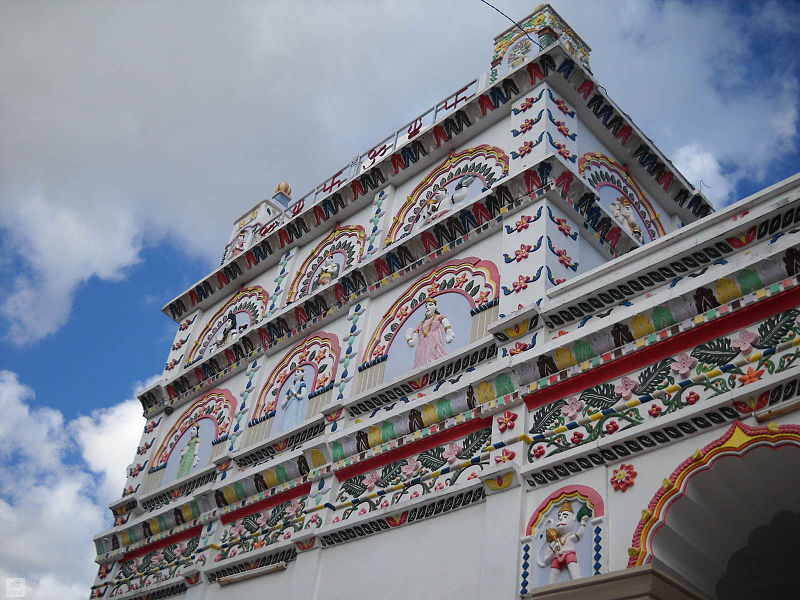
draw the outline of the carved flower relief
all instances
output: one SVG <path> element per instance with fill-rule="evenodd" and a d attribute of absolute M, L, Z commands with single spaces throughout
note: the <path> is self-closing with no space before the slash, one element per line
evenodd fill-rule
<path fill-rule="evenodd" d="M 742 329 L 739 333 L 738 337 L 731 342 L 732 347 L 740 351 L 742 354 L 747 355 L 753 350 L 753 344 L 759 342 L 760 336 L 756 333 L 754 333 L 746 329 Z"/>
<path fill-rule="evenodd" d="M 638 474 L 634 469 L 633 465 L 629 464 L 621 464 L 619 469 L 614 469 L 610 480 L 614 489 L 623 492 L 634 485 L 634 480 Z"/>
<path fill-rule="evenodd" d="M 684 352 L 677 355 L 671 365 L 671 370 L 684 378 L 689 376 L 692 370 L 699 364 L 697 359 Z"/>
<path fill-rule="evenodd" d="M 562 407 L 561 411 L 562 415 L 569 419 L 571 421 L 575 421 L 583 409 L 585 404 L 582 400 L 578 399 L 574 396 L 570 396 L 567 401 L 567 404 Z"/>
<path fill-rule="evenodd" d="M 615 385 L 614 389 L 615 393 L 625 400 L 629 400 L 631 397 L 633 392 L 638 386 L 638 382 L 626 376 L 625 376 Z"/>

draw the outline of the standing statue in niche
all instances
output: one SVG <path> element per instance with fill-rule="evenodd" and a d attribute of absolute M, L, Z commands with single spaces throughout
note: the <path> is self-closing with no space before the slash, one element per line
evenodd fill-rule
<path fill-rule="evenodd" d="M 423 366 L 447 354 L 446 343 L 451 343 L 455 338 L 455 334 L 447 318 L 438 312 L 436 299 L 430 298 L 425 301 L 425 310 L 423 319 L 419 327 L 413 329 L 409 328 L 406 333 L 407 344 L 412 348 L 416 347 L 414 367 Z"/>
<path fill-rule="evenodd" d="M 284 411 L 282 424 L 283 430 L 291 428 L 301 423 L 305 419 L 306 407 L 304 400 L 308 399 L 307 388 L 304 378 L 304 373 L 303 369 L 299 368 L 294 371 L 293 380 L 284 393 L 284 398 L 280 406 Z"/>
<path fill-rule="evenodd" d="M 335 261 L 333 252 L 329 251 L 326 254 L 320 270 L 315 279 L 312 289 L 329 283 L 338 276 L 340 268 L 336 261 Z"/>
<path fill-rule="evenodd" d="M 637 239 L 639 243 L 643 243 L 643 236 L 640 228 L 634 217 L 633 207 L 629 198 L 622 196 L 610 204 L 612 216 L 616 219 Z"/>
<path fill-rule="evenodd" d="M 191 437 L 182 450 L 180 456 L 180 461 L 177 476 L 179 478 L 188 475 L 199 462 L 199 448 L 197 447 L 200 441 L 199 434 L 199 425 L 193 425 L 191 432 Z"/>
<path fill-rule="evenodd" d="M 421 224 L 424 225 L 432 221 L 439 216 L 447 212 L 457 204 L 465 199 L 468 192 L 468 188 L 476 178 L 471 174 L 466 174 L 456 184 L 454 193 L 450 195 L 445 188 L 441 188 L 435 191 L 426 201 L 421 210 Z"/>
<path fill-rule="evenodd" d="M 548 519 L 545 523 L 545 535 L 546 541 L 543 545 L 545 552 L 544 558 L 540 558 L 541 550 L 536 555 L 537 564 L 541 568 L 547 568 L 546 561 L 550 561 L 550 571 L 548 583 L 552 584 L 558 581 L 561 572 L 565 567 L 573 580 L 581 577 L 577 556 L 576 545 L 583 535 L 591 514 L 590 510 L 584 506 L 579 510 L 577 519 L 570 501 L 564 501 L 561 506 L 557 515 L 557 520 L 554 527 L 552 519 Z M 580 523 L 576 531 L 574 527 L 578 517 L 580 519 Z"/>

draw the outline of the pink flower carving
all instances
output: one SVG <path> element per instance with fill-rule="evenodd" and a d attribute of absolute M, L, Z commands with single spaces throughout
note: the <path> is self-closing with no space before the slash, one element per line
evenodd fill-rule
<path fill-rule="evenodd" d="M 562 415 L 573 421 L 578 417 L 585 405 L 583 401 L 578 399 L 574 396 L 570 396 L 567 401 L 566 405 L 562 407 L 561 411 Z"/>
<path fill-rule="evenodd" d="M 406 477 L 410 478 L 423 466 L 420 462 L 411 457 L 407 458 L 407 464 L 402 467 L 401 470 Z"/>
<path fill-rule="evenodd" d="M 638 387 L 638 382 L 626 376 L 624 376 L 620 381 L 614 388 L 615 393 L 625 400 L 629 400 L 632 396 L 632 392 Z"/>
<path fill-rule="evenodd" d="M 443 483 L 442 482 L 438 482 L 434 488 L 435 491 L 440 491 L 444 489 L 445 487 Z"/>
<path fill-rule="evenodd" d="M 410 497 L 412 499 L 418 498 L 420 495 L 419 491 L 416 491 L 412 493 Z"/>
<path fill-rule="evenodd" d="M 700 397 L 698 393 L 694 391 L 691 391 L 687 394 L 686 398 L 687 402 L 691 405 L 693 405 L 698 401 L 700 400 Z"/>
<path fill-rule="evenodd" d="M 462 449 L 457 443 L 451 442 L 448 446 L 448 448 L 443 451 L 443 457 L 449 462 L 447 463 L 453 464 L 457 459 L 457 455 Z"/>
<path fill-rule="evenodd" d="M 381 504 L 381 508 L 385 508 L 389 506 L 390 505 L 388 500 L 384 500 Z"/>
<path fill-rule="evenodd" d="M 364 484 L 368 490 L 372 490 L 380 479 L 379 472 L 373 471 L 366 475 L 364 480 Z"/>
<path fill-rule="evenodd" d="M 648 414 L 652 417 L 658 417 L 661 412 L 663 411 L 662 407 L 656 404 L 652 404 L 648 410 Z"/>
<path fill-rule="evenodd" d="M 368 511 L 366 507 L 362 507 L 359 511 L 358 513 L 359 515 L 363 515 L 367 513 Z"/>
<path fill-rule="evenodd" d="M 671 365 L 671 370 L 683 377 L 688 377 L 691 371 L 698 363 L 697 359 L 684 352 L 677 355 L 676 359 Z"/>
<path fill-rule="evenodd" d="M 332 519 L 332 523 L 338 523 L 340 521 L 340 517 L 339 516 L 336 516 Z"/>
<path fill-rule="evenodd" d="M 287 540 L 291 538 L 292 536 L 292 530 L 290 529 L 284 533 L 284 540 Z"/>
<path fill-rule="evenodd" d="M 476 478 L 478 473 L 474 472 L 467 477 L 467 480 L 471 480 Z"/>
<path fill-rule="evenodd" d="M 520 353 L 525 351 L 528 349 L 528 345 L 522 342 L 516 342 L 514 348 L 508 351 L 510 355 L 513 356 Z"/>
<path fill-rule="evenodd" d="M 518 150 L 519 156 L 525 156 L 531 152 L 534 147 L 534 143 L 531 141 L 526 141 Z"/>
<path fill-rule="evenodd" d="M 231 527 L 229 534 L 231 539 L 238 539 L 244 534 L 245 530 L 244 526 L 240 522 Z"/>
<path fill-rule="evenodd" d="M 535 448 L 534 449 L 533 453 L 535 458 L 541 458 L 546 452 L 544 447 L 540 444 Z"/>
<path fill-rule="evenodd" d="M 532 220 L 532 217 L 527 215 L 522 215 L 520 220 L 515 222 L 516 232 L 520 232 L 525 229 L 528 229 L 529 225 Z"/>
<path fill-rule="evenodd" d="M 747 355 L 753 350 L 753 344 L 759 341 L 760 337 L 759 335 L 748 330 L 744 329 L 739 332 L 739 337 L 732 342 L 732 347 L 739 350 L 743 354 Z"/>
<path fill-rule="evenodd" d="M 525 244 L 521 244 L 520 249 L 515 251 L 516 262 L 519 262 L 527 258 L 528 258 L 531 249 L 531 245 Z"/>
<path fill-rule="evenodd" d="M 505 463 L 513 460 L 516 455 L 515 451 L 511 451 L 504 447 L 500 456 L 495 456 L 495 463 L 500 464 Z"/>
<path fill-rule="evenodd" d="M 571 438 L 572 442 L 577 445 L 581 443 L 582 439 L 584 436 L 584 434 L 578 431 L 576 431 Z"/>
<path fill-rule="evenodd" d="M 293 500 L 290 505 L 286 508 L 286 512 L 287 516 L 291 518 L 295 518 L 299 516 L 302 512 L 304 507 L 304 503 L 298 500 Z"/>

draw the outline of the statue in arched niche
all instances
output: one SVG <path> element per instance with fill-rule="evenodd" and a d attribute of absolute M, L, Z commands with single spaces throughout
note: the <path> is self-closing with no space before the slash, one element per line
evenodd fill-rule
<path fill-rule="evenodd" d="M 235 313 L 231 312 L 228 316 L 209 346 L 209 350 L 219 349 L 235 339 L 248 328 L 248 323 L 237 325 L 237 318 Z"/>
<path fill-rule="evenodd" d="M 591 511 L 583 505 L 576 516 L 570 501 L 564 501 L 561 505 L 557 514 L 555 525 L 550 518 L 545 523 L 545 542 L 542 547 L 545 551 L 544 557 L 541 556 L 541 548 L 537 553 L 536 558 L 539 568 L 547 568 L 546 561 L 550 561 L 550 567 L 549 584 L 556 583 L 562 570 L 566 568 L 573 580 L 581 577 L 578 561 L 576 545 L 583 535 L 587 524 L 591 516 Z M 580 517 L 580 523 L 575 530 L 576 519 Z"/>
<path fill-rule="evenodd" d="M 190 439 L 181 451 L 179 467 L 176 478 L 179 478 L 188 475 L 199 462 L 199 450 L 198 445 L 200 441 L 199 434 L 199 426 L 195 424 L 191 430 Z"/>
<path fill-rule="evenodd" d="M 611 213 L 632 235 L 639 243 L 643 243 L 643 237 L 641 229 L 635 219 L 632 204 L 629 198 L 622 196 L 610 204 Z"/>
<path fill-rule="evenodd" d="M 436 299 L 428 298 L 425 302 L 425 310 L 423 320 L 416 329 L 409 328 L 406 333 L 407 345 L 416 349 L 414 368 L 418 367 L 429 363 L 447 354 L 446 343 L 451 343 L 455 338 L 455 334 L 447 318 L 438 312 Z"/>
<path fill-rule="evenodd" d="M 305 401 L 308 397 L 307 386 L 304 380 L 304 370 L 298 367 L 294 372 L 292 381 L 288 386 L 284 394 L 284 398 L 281 404 L 283 411 L 282 429 L 285 430 L 293 427 L 299 424 L 305 419 L 306 407 Z"/>
<path fill-rule="evenodd" d="M 322 264 L 312 286 L 312 290 L 319 286 L 325 285 L 329 283 L 339 275 L 340 268 L 334 257 L 333 251 L 328 251 Z"/>
<path fill-rule="evenodd" d="M 427 200 L 421 210 L 420 221 L 425 225 L 439 216 L 447 212 L 466 198 L 468 191 L 468 187 L 475 181 L 476 177 L 472 174 L 466 174 L 458 180 L 453 193 L 449 194 L 446 188 L 441 188 L 435 191 Z"/>

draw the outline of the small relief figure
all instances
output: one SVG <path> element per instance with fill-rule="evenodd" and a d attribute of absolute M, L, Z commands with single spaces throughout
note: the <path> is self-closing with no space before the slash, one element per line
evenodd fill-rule
<path fill-rule="evenodd" d="M 288 386 L 285 392 L 281 407 L 284 411 L 282 424 L 283 430 L 289 429 L 305 421 L 306 405 L 304 401 L 307 399 L 307 386 L 304 380 L 304 370 L 298 367 L 294 372 L 292 383 Z"/>
<path fill-rule="evenodd" d="M 217 489 L 215 493 L 215 502 L 218 508 L 223 508 L 227 505 L 227 501 L 221 489 Z"/>
<path fill-rule="evenodd" d="M 468 193 L 468 187 L 475 181 L 476 177 L 470 173 L 462 177 L 455 186 L 453 194 L 448 194 L 446 188 L 441 188 L 435 191 L 427 200 L 421 209 L 420 218 L 421 224 L 426 224 L 446 213 L 456 205 L 465 199 Z"/>
<path fill-rule="evenodd" d="M 333 252 L 329 251 L 326 254 L 323 262 L 313 284 L 312 289 L 329 283 L 339 275 L 340 268 L 334 258 Z"/>
<path fill-rule="evenodd" d="M 209 346 L 209 350 L 219 349 L 237 337 L 240 332 L 246 329 L 246 325 L 241 328 L 237 329 L 236 324 L 236 319 L 235 314 L 231 313 L 227 317 Z"/>
<path fill-rule="evenodd" d="M 119 549 L 120 545 L 119 540 L 116 534 L 113 534 L 111 539 L 112 545 L 112 550 L 114 550 Z"/>
<path fill-rule="evenodd" d="M 359 431 L 356 435 L 356 452 L 363 452 L 369 450 L 370 446 L 369 442 L 368 435 L 365 431 Z"/>
<path fill-rule="evenodd" d="M 579 512 L 580 524 L 575 531 L 576 516 L 570 501 L 564 501 L 561 506 L 557 515 L 557 521 L 554 526 L 551 518 L 545 522 L 545 543 L 542 547 L 545 551 L 545 555 L 541 558 L 541 549 L 537 554 L 536 559 L 540 568 L 547 568 L 546 560 L 550 562 L 549 584 L 557 582 L 561 572 L 565 567 L 568 571 L 572 580 L 581 577 L 579 568 L 576 545 L 583 535 L 590 516 L 589 509 L 583 506 Z"/>
<path fill-rule="evenodd" d="M 423 366 L 447 354 L 446 343 L 451 343 L 455 338 L 455 334 L 447 318 L 439 313 L 437 309 L 437 301 L 432 298 L 426 299 L 424 316 L 420 326 L 415 329 L 409 328 L 406 333 L 407 344 L 412 348 L 416 347 L 414 367 Z"/>
<path fill-rule="evenodd" d="M 175 522 L 175 527 L 180 525 L 185 524 L 185 518 L 182 511 L 176 507 L 173 511 L 173 515 Z"/>
<path fill-rule="evenodd" d="M 445 189 L 439 189 L 428 198 L 422 208 L 420 216 L 421 225 L 424 225 L 434 220 L 438 216 L 442 203 L 447 197 L 447 193 Z"/>
<path fill-rule="evenodd" d="M 142 524 L 142 531 L 143 535 L 145 538 L 152 537 L 152 532 L 149 521 L 143 521 Z"/>
<path fill-rule="evenodd" d="M 191 435 L 190 439 L 181 451 L 179 467 L 176 478 L 179 478 L 188 475 L 199 462 L 199 448 L 197 447 L 200 441 L 199 434 L 199 425 L 194 425 L 191 431 Z"/>
<path fill-rule="evenodd" d="M 454 193 L 450 197 L 450 202 L 451 206 L 454 206 L 466 198 L 468 191 L 468 187 L 474 182 L 475 176 L 471 174 L 467 174 L 460 179 L 456 185 Z"/>
<path fill-rule="evenodd" d="M 469 385 L 466 392 L 467 408 L 471 409 L 475 408 L 476 404 L 476 399 L 474 390 L 472 386 L 473 385 Z"/>
<path fill-rule="evenodd" d="M 618 199 L 610 204 L 610 209 L 613 217 L 622 224 L 625 228 L 639 243 L 643 243 L 643 236 L 640 228 L 634 217 L 634 211 L 630 199 L 621 195 Z"/>

